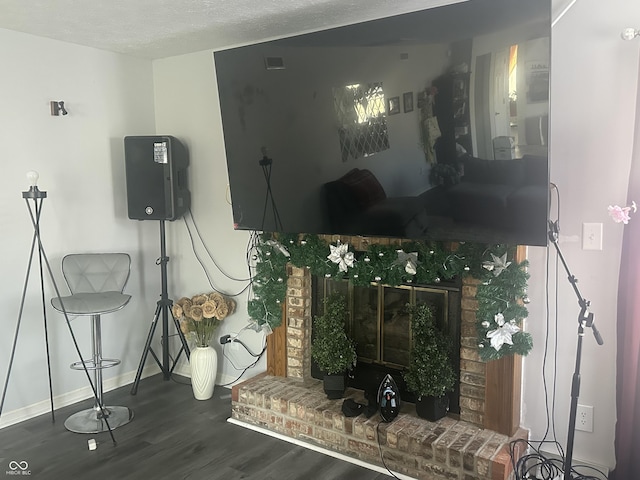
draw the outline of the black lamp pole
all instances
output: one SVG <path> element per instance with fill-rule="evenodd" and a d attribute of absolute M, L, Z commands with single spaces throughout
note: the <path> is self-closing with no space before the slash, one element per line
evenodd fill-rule
<path fill-rule="evenodd" d="M 33 184 L 28 191 L 22 192 L 22 196 L 25 200 L 32 222 L 34 230 L 24 285 L 22 294 L 17 322 L 13 341 L 11 351 L 6 380 L 4 385 L 0 402 L 0 416 L 1 416 L 6 396 L 8 383 L 14 360 L 17 342 L 19 334 L 26 295 L 34 254 L 37 247 L 39 264 L 41 297 L 42 305 L 47 363 L 51 412 L 52 421 L 55 422 L 52 387 L 51 367 L 48 334 L 48 327 L 44 297 L 43 264 L 43 255 L 42 246 L 40 240 L 40 218 L 43 200 L 47 197 L 47 193 L 38 189 L 34 182 L 38 181 L 36 176 Z M 29 200 L 33 201 L 33 210 Z M 32 175 L 36 175 L 34 171 Z"/>

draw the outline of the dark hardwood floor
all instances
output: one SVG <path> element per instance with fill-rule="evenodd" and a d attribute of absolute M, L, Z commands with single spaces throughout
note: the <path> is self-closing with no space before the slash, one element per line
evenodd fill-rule
<path fill-rule="evenodd" d="M 31 478 L 60 480 L 145 479 L 215 479 L 286 480 L 312 479 L 384 480 L 390 477 L 226 422 L 231 410 L 230 390 L 216 386 L 213 400 L 195 401 L 187 378 L 175 377 L 173 381 L 165 381 L 158 375 L 141 380 L 136 396 L 130 396 L 130 385 L 104 394 L 107 404 L 128 406 L 134 410 L 134 419 L 128 424 L 112 431 L 117 443 L 113 444 L 108 433 L 94 434 L 75 434 L 64 429 L 64 420 L 72 413 L 93 406 L 90 400 L 56 410 L 54 424 L 49 413 L 0 430 L 0 477 L 4 472 L 7 478 L 18 477 L 10 467 L 11 462 L 27 462 Z M 97 450 L 89 451 L 87 441 L 92 438 L 98 443 Z"/>

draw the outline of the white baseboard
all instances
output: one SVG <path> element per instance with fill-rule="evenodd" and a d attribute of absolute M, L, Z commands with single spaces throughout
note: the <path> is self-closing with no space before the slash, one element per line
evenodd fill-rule
<path fill-rule="evenodd" d="M 391 473 L 386 469 L 377 465 L 371 464 L 355 458 L 309 443 L 304 442 L 248 423 L 232 418 L 228 418 L 226 422 L 236 425 L 291 443 L 326 455 L 346 462 L 354 464 L 367 469 L 403 480 L 416 480 L 415 478 L 396 472 Z"/>
<path fill-rule="evenodd" d="M 4 413 L 0 418 L 0 429 L 10 426 L 40 415 L 51 412 L 51 400 L 48 398 L 44 400 L 28 406 Z M 91 388 L 88 384 L 87 386 L 73 391 L 58 395 L 53 398 L 54 411 L 58 409 L 78 402 L 93 397 L 93 393 Z M 103 391 L 106 392 L 134 383 L 137 371 L 132 371 L 119 376 L 106 379 L 103 383 Z M 160 368 L 154 363 L 143 369 L 141 378 L 145 378 L 161 372 Z"/>
<path fill-rule="evenodd" d="M 173 370 L 173 373 L 184 377 L 190 378 L 191 376 L 190 366 L 188 363 L 184 362 L 178 362 L 180 363 L 176 364 Z"/>

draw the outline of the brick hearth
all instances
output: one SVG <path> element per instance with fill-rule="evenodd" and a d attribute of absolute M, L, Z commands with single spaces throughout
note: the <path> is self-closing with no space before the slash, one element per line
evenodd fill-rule
<path fill-rule="evenodd" d="M 322 447 L 374 465 L 383 466 L 380 455 L 384 458 L 384 465 L 393 471 L 423 480 L 507 480 L 511 471 L 511 459 L 509 451 L 510 437 L 481 428 L 470 423 L 447 417 L 434 423 L 418 418 L 412 404 L 404 403 L 397 418 L 391 423 L 382 422 L 378 412 L 369 418 L 362 414 L 356 417 L 346 417 L 341 413 L 342 400 L 328 400 L 322 389 L 322 382 L 313 378 L 301 379 L 269 376 L 264 373 L 232 388 L 232 419 L 260 427 L 304 442 Z M 362 392 L 348 388 L 345 396 L 366 405 Z M 515 438 L 526 438 L 527 432 L 519 429 Z"/>
<path fill-rule="evenodd" d="M 475 323 L 477 281 L 468 278 L 463 280 L 461 308 L 460 393 L 460 416 L 448 416 L 437 422 L 429 422 L 416 416 L 413 404 L 403 403 L 399 416 L 391 423 L 382 422 L 378 413 L 368 419 L 363 415 L 349 419 L 341 413 L 342 400 L 328 400 L 322 390 L 322 382 L 311 377 L 310 339 L 311 333 L 311 278 L 308 269 L 289 266 L 286 305 L 283 311 L 284 323 L 280 329 L 281 339 L 271 340 L 270 350 L 281 352 L 284 365 L 282 376 L 261 375 L 234 387 L 232 398 L 232 416 L 235 420 L 260 427 L 307 443 L 317 445 L 362 461 L 381 466 L 380 453 L 389 469 L 423 480 L 507 480 L 511 472 L 510 441 L 516 438 L 527 438 L 527 432 L 519 428 L 520 388 L 520 357 L 485 363 L 480 360 L 477 350 Z M 366 405 L 362 392 L 350 388 L 345 395 Z M 357 250 L 358 246 L 351 238 L 351 243 Z"/>

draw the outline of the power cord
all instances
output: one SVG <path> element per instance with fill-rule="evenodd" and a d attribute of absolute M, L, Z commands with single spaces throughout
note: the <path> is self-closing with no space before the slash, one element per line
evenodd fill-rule
<path fill-rule="evenodd" d="M 251 278 L 236 278 L 233 276 L 228 274 L 218 265 L 202 237 L 196 223 L 195 218 L 190 208 L 188 210 L 189 215 L 188 216 L 191 220 L 194 229 L 208 256 L 212 261 L 218 270 L 227 278 L 234 281 L 242 282 L 246 282 L 251 280 Z M 186 217 L 183 218 L 193 245 L 193 237 L 188 223 Z"/>
<path fill-rule="evenodd" d="M 250 298 L 251 296 L 255 265 L 255 261 L 257 258 L 256 249 L 260 241 L 259 233 L 255 230 L 250 233 L 245 252 L 245 259 L 249 275 L 248 278 L 237 278 L 226 273 L 216 261 L 201 235 L 191 208 L 188 208 L 188 215 L 183 216 L 184 225 L 188 234 L 194 255 L 201 267 L 206 277 L 209 284 L 213 290 L 231 297 L 237 297 L 246 292 Z M 228 335 L 224 336 L 220 339 L 223 346 L 223 358 L 229 361 L 233 368 L 237 370 L 242 370 L 239 376 L 231 382 L 220 386 L 227 386 L 237 382 L 247 371 L 258 363 L 266 351 L 266 338 L 262 351 L 258 353 L 253 352 L 248 346 L 237 337 L 242 331 L 249 327 L 244 327 L 233 339 Z M 215 267 L 228 279 L 239 282 L 247 282 L 245 286 L 239 291 L 233 294 L 222 292 L 216 288 L 203 260 L 198 253 L 195 238 L 197 238 Z M 227 357 L 225 346 L 232 341 L 240 344 L 256 360 L 249 365 L 243 368 L 238 368 L 228 356 Z M 174 379 L 175 383 L 188 384 L 185 382 L 181 382 Z M 193 227 L 189 225 L 189 218 Z"/>
<path fill-rule="evenodd" d="M 533 446 L 531 442 L 521 439 L 510 442 L 509 449 L 514 475 L 514 480 L 558 480 L 563 478 L 564 474 L 564 453 L 560 444 L 556 442 L 549 442 L 541 441 L 540 444 L 545 443 L 555 443 L 557 448 L 560 453 L 560 458 L 548 458 Z M 605 473 L 595 468 L 588 465 L 572 465 L 571 472 L 571 478 L 574 480 L 602 480 L 608 478 Z M 530 453 L 523 455 L 516 461 L 516 451 L 518 444 L 524 444 Z M 578 468 L 582 470 L 591 470 L 599 475 L 598 476 L 586 475 L 577 471 Z"/>
<path fill-rule="evenodd" d="M 239 376 L 229 383 L 216 385 L 224 388 L 225 387 L 234 384 L 251 368 L 255 366 L 260 360 L 266 351 L 267 346 L 265 341 L 264 345 L 260 353 L 255 353 L 241 340 L 236 337 L 243 331 L 249 328 L 249 326 L 245 326 L 234 338 L 229 334 L 220 337 L 220 342 L 223 346 L 223 357 L 227 359 L 235 370 L 242 370 Z M 237 367 L 231 359 L 231 358 L 226 355 L 225 348 L 226 344 L 231 343 L 237 343 L 243 346 L 249 355 L 250 355 L 256 359 L 252 363 L 245 367 Z M 191 381 L 181 381 L 176 378 L 176 376 L 181 376 L 171 372 L 170 379 L 175 383 L 182 385 L 191 385 Z M 174 334 L 169 337 L 178 336 Z M 174 361 L 173 356 L 170 360 Z"/>
<path fill-rule="evenodd" d="M 242 377 L 246 372 L 248 370 L 253 367 L 258 363 L 262 356 L 262 355 L 266 350 L 266 345 L 260 356 L 252 363 L 243 369 L 241 373 L 232 381 L 225 384 L 218 385 L 221 387 L 226 387 L 234 384 L 242 378 Z"/>
<path fill-rule="evenodd" d="M 262 351 L 258 354 L 254 354 L 248 350 L 245 344 L 235 339 L 223 344 L 223 357 L 227 359 L 234 369 L 246 371 L 248 367 L 238 367 L 233 361 L 226 353 L 226 344 L 233 342 L 241 344 L 247 351 L 249 353 L 257 359 L 251 366 L 254 366 L 261 357 L 262 357 L 266 350 L 267 346 L 265 341 Z"/>
<path fill-rule="evenodd" d="M 548 248 L 546 254 L 546 259 L 545 306 L 546 310 L 545 319 L 545 334 L 542 375 L 545 404 L 546 418 L 546 429 L 539 446 L 546 441 L 551 429 L 553 436 L 553 442 L 557 444 L 557 439 L 555 427 L 555 406 L 557 387 L 557 371 L 558 341 L 556 334 L 553 350 L 553 370 L 551 410 L 549 406 L 549 394 L 546 371 L 547 371 L 547 360 L 549 353 L 550 313 L 550 284 L 549 280 L 551 256 Z M 557 227 L 559 223 L 560 215 L 560 193 L 557 185 L 551 183 L 551 189 L 556 193 L 556 221 L 552 223 Z M 558 290 L 556 287 L 555 292 L 555 330 L 557 333 L 558 325 Z M 555 271 L 555 285 L 558 286 L 559 267 L 556 256 Z"/>
<path fill-rule="evenodd" d="M 203 239 L 197 226 L 193 213 L 189 207 L 188 212 L 188 217 L 192 223 L 195 236 L 190 225 L 186 214 L 183 218 L 184 223 L 189 237 L 194 255 L 201 267 L 211 287 L 215 291 L 219 291 L 214 285 L 213 281 L 202 259 L 198 253 L 196 246 L 195 238 L 196 236 L 210 259 L 218 270 L 227 278 L 234 281 L 247 283 L 241 290 L 234 294 L 219 292 L 232 297 L 237 297 L 246 292 L 250 297 L 252 291 L 255 263 L 257 256 L 255 252 L 260 239 L 258 231 L 251 231 L 247 244 L 245 255 L 245 260 L 249 274 L 248 278 L 236 278 L 226 273 L 218 264 L 211 253 Z M 229 361 L 233 368 L 237 370 L 242 370 L 239 376 L 232 382 L 218 386 L 224 387 L 236 383 L 247 371 L 258 363 L 266 351 L 266 338 L 262 351 L 258 353 L 253 352 L 248 346 L 236 337 L 249 326 L 245 327 L 233 338 L 229 335 L 225 335 L 220 339 L 223 346 L 223 358 Z M 256 360 L 249 365 L 243 368 L 238 368 L 226 353 L 226 344 L 233 341 L 240 344 Z"/>
<path fill-rule="evenodd" d="M 254 352 L 242 341 L 238 338 L 241 333 L 251 326 L 247 325 L 234 336 L 228 334 L 221 337 L 220 342 L 222 345 L 223 353 L 223 357 L 228 360 L 234 369 L 243 371 L 232 381 L 219 386 L 224 387 L 234 384 L 243 377 L 248 370 L 258 364 L 258 363 L 266 351 L 267 348 L 266 337 L 262 349 L 259 354 Z M 245 367 L 240 367 L 236 366 L 232 359 L 226 354 L 226 346 L 230 343 L 239 343 L 246 351 L 250 355 L 256 359 L 252 363 Z"/>
<path fill-rule="evenodd" d="M 381 423 L 383 423 L 382 419 L 376 426 L 376 434 L 379 451 L 380 458 L 382 463 L 384 467 L 393 478 L 400 480 L 390 469 L 387 465 L 384 458 L 383 453 L 382 447 L 380 443 L 380 436 L 379 427 Z"/>
<path fill-rule="evenodd" d="M 249 354 L 254 357 L 258 357 L 263 353 L 261 352 L 258 354 L 254 353 L 246 344 L 239 339 L 237 338 L 232 338 L 231 335 L 226 335 L 220 338 L 220 342 L 222 345 L 226 345 L 228 343 L 234 342 L 239 344 L 242 345 Z"/>
<path fill-rule="evenodd" d="M 205 265 L 203 260 L 198 253 L 194 236 L 190 225 L 187 219 L 187 215 L 183 216 L 183 221 L 188 234 L 194 255 L 201 267 L 206 277 L 209 284 L 213 290 L 222 293 L 231 297 L 237 297 L 239 296 L 250 288 L 252 280 L 252 275 L 250 274 L 249 278 L 236 278 L 228 274 L 219 266 L 203 239 L 198 229 L 193 215 L 190 208 L 188 211 L 188 217 L 190 218 L 197 237 L 205 250 L 209 258 L 218 270 L 228 279 L 239 282 L 247 282 L 247 284 L 236 293 L 231 293 L 221 292 L 215 285 Z M 250 237 L 249 243 L 253 243 L 254 239 Z M 248 245 L 247 250 L 250 249 Z"/>

